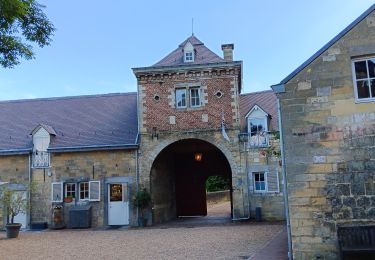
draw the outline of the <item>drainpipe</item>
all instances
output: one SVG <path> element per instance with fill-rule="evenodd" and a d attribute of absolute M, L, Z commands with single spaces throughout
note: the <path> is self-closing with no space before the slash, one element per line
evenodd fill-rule
<path fill-rule="evenodd" d="M 29 180 L 28 197 L 29 202 L 28 213 L 28 226 L 31 230 L 31 188 L 30 190 L 31 186 L 31 155 L 29 152 L 28 159 L 28 172 Z"/>
<path fill-rule="evenodd" d="M 140 191 L 139 190 L 139 153 L 138 149 L 135 150 L 136 166 L 136 192 Z M 137 207 L 137 213 L 136 211 L 137 218 L 138 220 L 139 216 L 139 207 Z"/>
<path fill-rule="evenodd" d="M 285 213 L 287 225 L 288 243 L 288 259 L 291 260 L 293 259 L 292 249 L 291 232 L 290 220 L 289 209 L 288 197 L 287 182 L 286 174 L 285 153 L 284 146 L 283 127 L 281 113 L 280 101 L 278 97 L 277 100 L 277 104 L 279 124 L 280 142 L 281 157 L 282 163 L 282 174 L 284 185 L 283 184 L 284 201 Z M 270 86 L 276 94 L 283 93 L 285 92 L 285 88 L 284 85 L 278 85 L 274 86 Z"/>

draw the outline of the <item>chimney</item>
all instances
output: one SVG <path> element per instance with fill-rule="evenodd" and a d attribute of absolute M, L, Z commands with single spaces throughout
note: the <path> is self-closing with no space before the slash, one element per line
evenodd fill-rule
<path fill-rule="evenodd" d="M 220 47 L 222 47 L 224 59 L 227 61 L 233 61 L 233 54 L 234 44 L 224 44 Z"/>

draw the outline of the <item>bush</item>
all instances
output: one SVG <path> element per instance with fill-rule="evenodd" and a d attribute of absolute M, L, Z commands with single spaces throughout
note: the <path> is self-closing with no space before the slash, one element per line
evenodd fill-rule
<path fill-rule="evenodd" d="M 230 183 L 229 179 L 222 176 L 211 176 L 207 178 L 206 183 L 206 189 L 208 192 L 221 191 L 230 189 Z"/>

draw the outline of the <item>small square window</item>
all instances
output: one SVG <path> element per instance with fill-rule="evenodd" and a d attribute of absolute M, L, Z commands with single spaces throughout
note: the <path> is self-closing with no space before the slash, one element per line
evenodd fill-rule
<path fill-rule="evenodd" d="M 359 101 L 375 101 L 375 58 L 370 58 L 363 60 L 357 60 L 353 61 L 353 78 L 355 89 L 356 99 Z"/>
<path fill-rule="evenodd" d="M 188 61 L 193 61 L 193 53 L 191 52 L 186 52 L 185 55 L 185 61 L 190 62 Z"/>
<path fill-rule="evenodd" d="M 256 192 L 265 192 L 266 190 L 265 172 L 254 172 L 253 175 L 254 184 L 254 188 Z"/>
<path fill-rule="evenodd" d="M 176 107 L 179 108 L 185 108 L 187 107 L 186 100 L 186 89 L 176 89 Z"/>
<path fill-rule="evenodd" d="M 88 200 L 89 198 L 89 183 L 87 182 L 83 182 L 79 183 L 79 195 L 80 195 L 79 199 L 82 200 Z"/>

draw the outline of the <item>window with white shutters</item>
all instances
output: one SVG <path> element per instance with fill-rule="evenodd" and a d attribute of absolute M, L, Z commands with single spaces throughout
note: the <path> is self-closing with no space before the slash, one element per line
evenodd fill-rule
<path fill-rule="evenodd" d="M 267 171 L 263 170 L 259 170 L 257 171 L 252 171 L 248 173 L 249 187 L 249 192 L 252 193 L 276 193 L 280 192 L 279 187 L 279 180 L 278 171 L 276 170 L 271 170 Z"/>
<path fill-rule="evenodd" d="M 267 192 L 272 192 L 276 193 L 279 192 L 279 182 L 278 173 L 275 169 L 274 171 L 267 172 Z"/>
<path fill-rule="evenodd" d="M 90 181 L 89 184 L 89 200 L 92 201 L 100 201 L 100 181 Z"/>
<path fill-rule="evenodd" d="M 62 202 L 63 200 L 63 183 L 61 182 L 54 182 L 51 187 L 52 195 L 52 202 Z"/>

